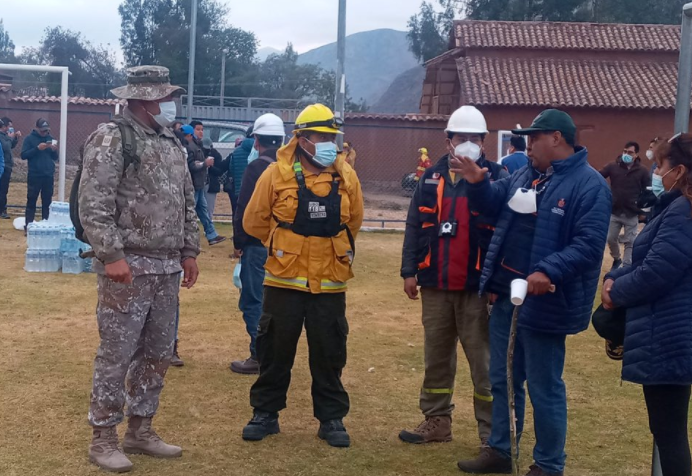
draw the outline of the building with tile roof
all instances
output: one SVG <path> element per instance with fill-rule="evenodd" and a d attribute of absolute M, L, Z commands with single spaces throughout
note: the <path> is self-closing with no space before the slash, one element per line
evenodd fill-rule
<path fill-rule="evenodd" d="M 599 167 L 614 159 L 628 140 L 637 140 L 644 149 L 653 137 L 672 132 L 677 86 L 677 68 L 680 40 L 680 27 L 672 25 L 651 25 L 533 22 L 478 21 L 463 20 L 455 22 L 448 51 L 427 63 L 420 112 L 425 115 L 448 115 L 463 104 L 473 104 L 484 112 L 492 133 L 487 145 L 490 155 L 503 155 L 507 136 L 505 132 L 519 124 L 528 125 L 541 110 L 551 107 L 562 109 L 573 115 L 578 128 L 578 142 L 589 148 L 592 165 Z"/>

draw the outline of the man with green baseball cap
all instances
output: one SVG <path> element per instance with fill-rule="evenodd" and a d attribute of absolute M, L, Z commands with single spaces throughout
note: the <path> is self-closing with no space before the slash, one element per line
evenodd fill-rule
<path fill-rule="evenodd" d="M 588 154 L 585 148 L 576 146 L 576 127 L 571 117 L 563 111 L 549 109 L 538 115 L 530 127 L 511 131 L 516 134 L 528 136 L 528 153 L 531 163 L 506 179 L 490 182 L 487 169 L 464 157 L 451 161 L 451 171 L 460 175 L 468 182 L 467 195 L 470 205 L 481 213 L 497 216 L 496 228 L 485 261 L 480 284 L 481 291 L 496 296 L 489 323 L 491 393 L 493 398 L 491 435 L 477 459 L 458 462 L 461 471 L 476 474 L 512 474 L 510 419 L 507 388 L 507 352 L 513 318 L 518 320 L 513 363 L 516 425 L 517 440 L 523 431 L 526 396 L 524 382 L 528 385 L 533 410 L 536 441 L 533 456 L 534 462 L 526 476 L 562 476 L 566 460 L 567 400 L 563 377 L 566 336 L 584 331 L 588 327 L 599 276 L 611 210 L 611 195 L 607 183 L 588 163 Z M 523 280 L 529 295 L 517 311 L 510 300 L 510 290 L 514 280 Z"/>

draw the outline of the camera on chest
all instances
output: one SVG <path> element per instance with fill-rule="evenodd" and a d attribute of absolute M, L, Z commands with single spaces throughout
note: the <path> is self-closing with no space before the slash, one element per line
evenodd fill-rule
<path fill-rule="evenodd" d="M 438 236 L 446 238 L 454 238 L 457 234 L 458 223 L 455 219 L 455 221 L 446 221 L 441 223 L 440 226 Z"/>

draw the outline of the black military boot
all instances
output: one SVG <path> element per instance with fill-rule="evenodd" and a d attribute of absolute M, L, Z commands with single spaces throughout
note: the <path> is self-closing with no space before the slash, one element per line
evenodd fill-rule
<path fill-rule="evenodd" d="M 255 410 L 252 418 L 248 424 L 244 428 L 242 434 L 242 438 L 247 441 L 260 441 L 269 435 L 278 434 L 280 430 L 277 413 L 272 413 Z"/>
<path fill-rule="evenodd" d="M 318 437 L 326 441 L 332 447 L 350 447 L 350 438 L 345 428 L 341 419 L 334 419 L 321 423 L 318 433 Z"/>

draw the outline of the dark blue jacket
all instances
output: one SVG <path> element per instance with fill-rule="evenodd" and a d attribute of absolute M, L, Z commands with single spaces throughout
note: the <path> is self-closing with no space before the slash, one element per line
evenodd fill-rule
<path fill-rule="evenodd" d="M 528 158 L 525 152 L 516 152 L 503 158 L 501 164 L 503 166 L 507 169 L 510 174 L 513 174 L 528 164 Z"/>
<path fill-rule="evenodd" d="M 58 158 L 58 152 L 48 148 L 41 150 L 38 149 L 38 145 L 45 142 L 50 143 L 53 139 L 50 134 L 45 137 L 40 136 L 34 129 L 31 134 L 24 139 L 21 155 L 22 160 L 28 160 L 28 177 L 53 177 L 55 172 L 55 163 Z"/>
<path fill-rule="evenodd" d="M 645 385 L 692 384 L 692 206 L 689 200 L 678 192 L 666 194 L 661 197 L 659 213 L 641 232 L 634 243 L 632 266 L 621 268 L 608 274 L 605 279 L 615 279 L 610 295 L 615 306 L 627 308 L 622 379 Z"/>
<path fill-rule="evenodd" d="M 556 287 L 556 292 L 540 296 L 528 296 L 520 311 L 518 325 L 536 331 L 559 334 L 574 334 L 585 330 L 588 326 L 599 278 L 611 212 L 611 195 L 608 185 L 598 172 L 587 163 L 587 150 L 579 147 L 574 155 L 565 160 L 552 162 L 553 172 L 539 205 L 532 249 L 527 251 L 530 255 L 529 274 L 538 271 L 547 275 Z M 512 239 L 506 235 L 516 214 L 506 205 L 517 189 L 530 185 L 535 170 L 529 165 L 510 177 L 491 184 L 488 180 L 468 187 L 472 206 L 487 214 L 498 213 L 496 229 L 487 255 L 481 280 L 481 291 L 485 291 L 495 269 L 498 256 L 506 239 Z"/>
<path fill-rule="evenodd" d="M 239 197 L 243 176 L 248 164 L 248 158 L 256 140 L 253 138 L 246 138 L 239 147 L 234 150 L 230 157 L 229 170 L 230 177 L 233 179 L 233 193 L 236 198 Z"/>

